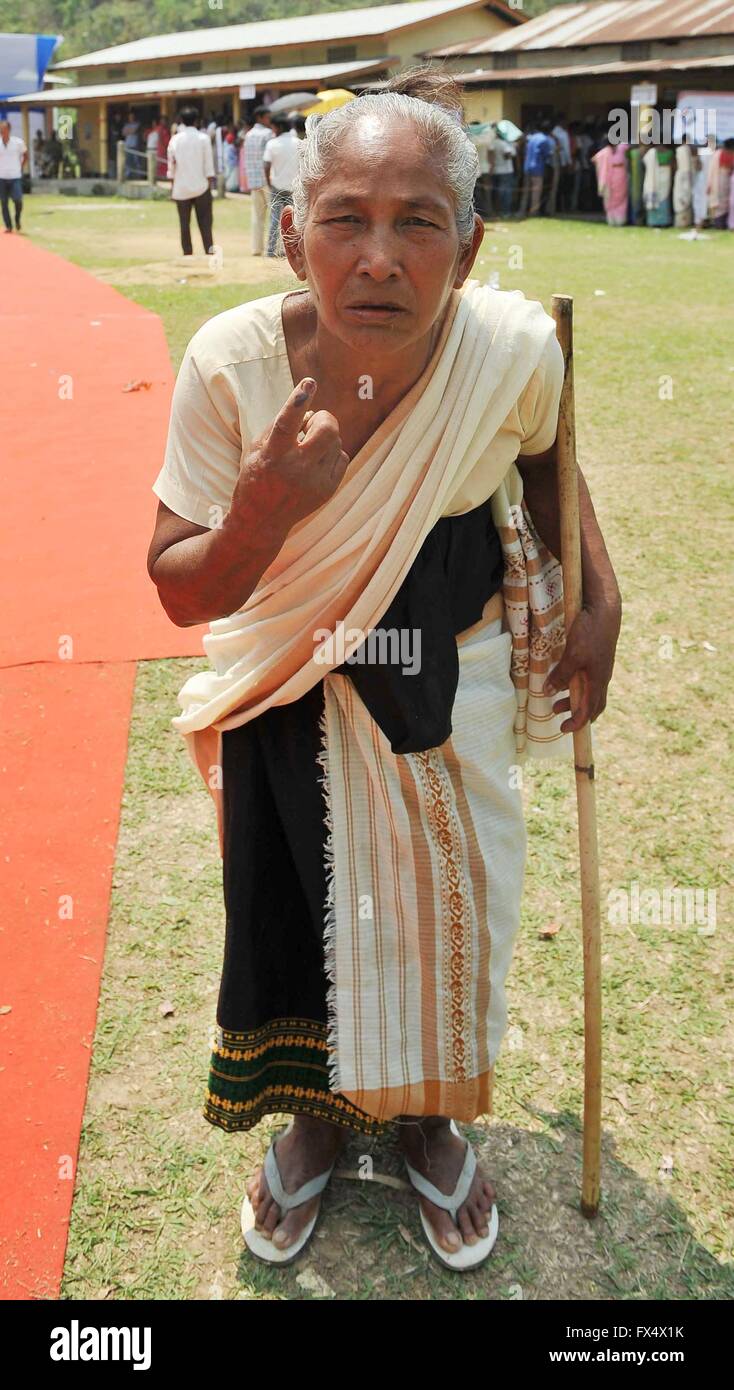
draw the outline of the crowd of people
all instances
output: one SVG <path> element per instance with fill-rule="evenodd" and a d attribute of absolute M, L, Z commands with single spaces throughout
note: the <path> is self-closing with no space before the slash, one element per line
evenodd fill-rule
<path fill-rule="evenodd" d="M 482 171 L 476 189 L 475 203 L 482 216 L 504 218 L 603 213 L 609 225 L 704 227 L 734 230 L 734 140 L 718 145 L 712 136 L 705 146 L 610 143 L 608 120 L 567 121 L 564 111 L 553 117 L 528 121 L 523 131 L 506 121 L 484 127 Z M 206 249 L 212 237 L 210 184 L 219 173 L 228 192 L 250 194 L 252 255 L 278 255 L 280 211 L 289 200 L 306 121 L 301 113 L 277 114 L 262 104 L 235 125 L 217 114 L 203 120 L 193 107 L 170 125 L 164 116 L 144 130 L 131 113 L 121 133 L 126 142 L 134 136 L 145 140 L 147 150 L 155 149 L 159 177 L 174 178 L 169 150 L 179 124 L 192 122 L 210 153 L 206 176 L 202 167 L 198 177 L 202 187 L 197 196 L 173 190 L 182 219 L 182 247 L 191 252 L 188 220 L 192 207 L 199 218 Z"/>
<path fill-rule="evenodd" d="M 300 153 L 300 143 L 305 134 L 305 117 L 300 114 L 273 114 L 266 106 L 257 106 L 249 117 L 235 126 L 215 118 L 204 122 L 195 107 L 184 108 L 170 127 L 161 119 L 147 132 L 146 139 L 157 133 L 157 143 L 146 148 L 155 149 L 157 164 L 162 167 L 165 154 L 165 176 L 172 182 L 172 198 L 177 204 L 183 253 L 192 254 L 190 224 L 192 211 L 196 217 L 206 253 L 214 251 L 212 189 L 217 175 L 223 176 L 225 191 L 249 194 L 251 202 L 251 252 L 255 256 L 279 254 L 280 212 L 290 199 Z"/>
<path fill-rule="evenodd" d="M 568 121 L 563 110 L 554 115 L 529 119 L 522 130 L 506 120 L 484 126 L 478 143 L 482 168 L 475 194 L 476 208 L 484 217 L 507 218 L 585 214 L 604 214 L 609 225 L 734 229 L 734 140 L 709 138 L 706 144 L 611 143 L 608 117 Z M 195 210 L 205 243 L 212 240 L 211 186 L 219 175 L 227 192 L 249 194 L 252 210 L 251 249 L 252 255 L 278 255 L 280 211 L 289 198 L 306 121 L 301 113 L 277 114 L 262 104 L 235 123 L 220 112 L 205 117 L 190 106 L 170 120 L 163 114 L 147 122 L 133 110 L 111 124 L 110 164 L 119 141 L 124 145 L 124 178 L 145 179 L 152 153 L 157 179 L 174 181 L 173 197 L 180 207 L 182 248 L 190 255 L 190 215 Z M 80 175 L 78 143 L 37 133 L 33 148 L 35 170 L 42 175 Z M 193 128 L 209 149 L 211 158 L 194 173 L 195 194 L 190 176 L 182 177 L 181 164 L 195 159 L 190 135 L 180 142 L 178 181 L 169 154 L 177 133 Z"/>
<path fill-rule="evenodd" d="M 718 143 L 712 135 L 705 145 L 681 144 L 610 143 L 608 117 L 568 121 L 563 110 L 527 121 L 523 130 L 501 121 L 484 128 L 480 145 L 482 168 L 476 191 L 476 205 L 482 216 L 501 218 L 603 213 L 609 225 L 734 229 L 734 139 Z M 288 196 L 297 164 L 297 144 L 306 131 L 303 114 L 277 115 L 262 105 L 235 123 L 222 112 L 195 118 L 195 127 L 210 143 L 213 168 L 211 178 L 221 175 L 226 192 L 250 195 L 252 210 L 252 255 L 277 255 L 279 214 Z M 145 178 L 152 151 L 157 179 L 172 178 L 168 153 L 172 137 L 186 124 L 180 111 L 171 122 L 164 114 L 146 123 L 134 110 L 112 124 L 110 164 L 119 140 L 124 142 L 124 178 Z M 54 133 L 45 139 L 38 133 L 34 143 L 34 164 L 40 175 L 81 174 L 76 141 L 60 141 Z M 182 243 L 189 240 L 182 227 Z"/>
<path fill-rule="evenodd" d="M 734 230 L 734 139 L 718 143 L 712 135 L 705 145 L 681 144 L 610 143 L 608 120 L 567 121 L 564 111 L 551 118 L 529 120 L 514 140 L 503 136 L 503 121 L 492 126 L 485 144 L 487 165 L 479 181 L 478 201 L 481 214 L 499 218 L 603 212 L 609 225 L 700 227 Z"/>
<path fill-rule="evenodd" d="M 702 229 L 705 225 L 718 230 L 734 230 L 734 140 L 728 139 L 718 146 L 714 136 L 710 135 L 705 146 L 686 143 L 645 146 L 638 144 L 605 144 L 595 157 L 598 185 L 609 225 L 640 225 Z"/>
<path fill-rule="evenodd" d="M 32 145 L 33 163 L 33 176 L 37 178 L 79 178 L 85 174 L 85 152 L 79 148 L 77 127 L 73 125 L 67 138 L 61 140 L 55 129 L 46 136 L 39 130 L 35 134 Z"/>

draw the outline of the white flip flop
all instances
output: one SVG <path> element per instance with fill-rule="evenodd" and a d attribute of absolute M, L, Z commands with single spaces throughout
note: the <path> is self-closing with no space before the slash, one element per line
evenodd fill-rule
<path fill-rule="evenodd" d="M 493 1202 L 490 1213 L 488 1235 L 471 1246 L 463 1242 L 455 1254 L 450 1254 L 440 1246 L 432 1227 L 420 1206 L 419 1211 L 424 1232 L 435 1257 L 448 1269 L 463 1271 L 477 1267 L 488 1257 L 497 1239 L 499 1224 L 497 1208 Z M 465 1140 L 466 1148 L 464 1163 L 453 1193 L 446 1195 L 403 1159 L 412 1186 L 432 1203 L 449 1212 L 455 1224 L 458 1210 L 465 1201 L 471 1188 L 477 1166 L 476 1158 L 469 1142 Z M 458 1137 L 462 1137 L 453 1119 L 450 1123 L 452 1132 Z"/>
<path fill-rule="evenodd" d="M 252 1254 L 262 1261 L 271 1264 L 285 1265 L 296 1259 L 305 1247 L 313 1234 L 320 1212 L 321 1203 L 294 1243 L 282 1249 L 255 1229 L 256 1214 L 246 1193 L 241 1210 L 241 1227 L 245 1242 Z M 288 1134 L 293 1127 L 292 1119 L 287 1127 L 273 1139 L 264 1160 L 264 1171 L 270 1193 L 282 1213 L 301 1205 L 324 1190 L 330 1180 L 336 1161 L 325 1171 L 303 1184 L 293 1193 L 287 1193 L 284 1188 L 275 1153 L 276 1140 Z"/>

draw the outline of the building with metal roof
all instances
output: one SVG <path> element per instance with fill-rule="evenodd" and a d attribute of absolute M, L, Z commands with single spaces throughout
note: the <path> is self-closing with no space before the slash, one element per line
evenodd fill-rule
<path fill-rule="evenodd" d="M 584 3 L 557 6 L 529 21 L 523 27 L 488 40 L 492 51 L 529 50 L 546 50 L 550 48 L 589 47 L 593 45 L 653 41 L 674 41 L 714 37 L 734 34 L 734 6 L 731 0 L 588 0 Z"/>
<path fill-rule="evenodd" d="M 630 106 L 633 88 L 645 83 L 654 95 L 654 106 L 674 107 L 682 93 L 721 96 L 723 106 L 734 102 L 734 0 L 593 0 L 589 3 L 561 4 L 518 27 L 478 40 L 427 50 L 424 56 L 444 61 L 465 88 L 467 109 L 473 119 L 494 120 L 504 117 L 523 125 L 531 115 L 542 116 L 563 109 L 570 119 L 603 118 L 611 109 Z"/>
<path fill-rule="evenodd" d="M 612 110 L 629 105 L 644 83 L 651 101 L 664 109 L 692 94 L 695 100 L 727 104 L 734 124 L 734 0 L 595 0 L 561 4 L 531 20 L 506 0 L 414 0 L 402 3 L 151 36 L 59 61 L 47 75 L 45 89 L 13 96 L 16 111 L 70 108 L 76 112 L 76 131 L 86 174 L 112 173 L 117 132 L 131 107 L 143 125 L 194 101 L 206 116 L 216 112 L 235 122 L 258 101 L 266 103 L 288 92 L 345 86 L 356 91 L 378 89 L 393 73 L 420 60 L 444 65 L 461 82 L 468 121 L 508 119 L 523 127 L 530 117 L 550 116 L 562 108 L 570 119 L 605 121 Z M 64 79 L 72 83 L 60 92 L 58 82 Z"/>
<path fill-rule="evenodd" d="M 356 40 L 362 38 L 381 38 L 433 24 L 450 16 L 458 18 L 473 11 L 481 12 L 473 24 L 474 34 L 497 32 L 502 25 L 485 25 L 481 11 L 492 11 L 506 23 L 519 24 L 524 17 L 502 0 L 492 3 L 485 0 L 412 0 L 412 2 L 333 11 L 237 24 L 208 29 L 194 29 L 137 40 L 61 61 L 55 67 L 79 70 L 110 64 L 162 63 L 201 56 L 232 56 L 244 52 L 256 55 L 260 51 Z"/>
<path fill-rule="evenodd" d="M 414 0 L 410 2 L 330 12 L 152 36 L 59 61 L 52 72 L 57 75 L 75 74 L 75 82 L 63 91 L 63 106 L 77 112 L 77 137 L 87 175 L 107 174 L 113 170 L 117 131 L 130 108 L 144 124 L 162 114 L 173 116 L 178 108 L 193 101 L 207 114 L 222 113 L 227 120 L 238 121 L 257 101 L 266 104 L 287 92 L 345 86 L 356 91 L 418 61 L 426 49 L 461 41 L 482 41 L 524 24 L 524 15 L 504 0 Z M 16 96 L 13 103 L 21 110 L 59 107 L 59 90 L 45 89 Z"/>

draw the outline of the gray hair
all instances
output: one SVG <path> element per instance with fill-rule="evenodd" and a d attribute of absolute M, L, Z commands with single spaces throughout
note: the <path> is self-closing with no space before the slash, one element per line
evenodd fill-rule
<path fill-rule="evenodd" d="M 443 106 L 402 92 L 386 91 L 359 97 L 324 115 L 312 114 L 306 118 L 306 133 L 301 153 L 300 168 L 292 186 L 293 228 L 297 235 L 303 231 L 313 190 L 335 167 L 337 150 L 344 135 L 364 118 L 373 117 L 410 121 L 416 129 L 425 147 L 443 168 L 447 184 L 454 199 L 456 225 L 462 250 L 471 243 L 474 227 L 474 187 L 479 171 L 479 160 L 476 148 L 464 129 L 459 114 Z"/>

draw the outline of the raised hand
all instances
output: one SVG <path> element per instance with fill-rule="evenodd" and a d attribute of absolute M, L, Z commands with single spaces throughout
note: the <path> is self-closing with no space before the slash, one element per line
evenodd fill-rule
<path fill-rule="evenodd" d="M 314 378 L 305 378 L 294 389 L 273 421 L 252 444 L 243 461 L 239 479 L 232 498 L 231 511 L 237 509 L 247 495 L 248 507 L 252 505 L 252 487 L 255 482 L 263 486 L 263 508 L 270 516 L 277 507 L 291 526 L 316 510 L 336 491 L 349 463 L 349 457 L 342 448 L 338 422 L 329 411 L 312 411 L 306 408 L 318 386 Z"/>

